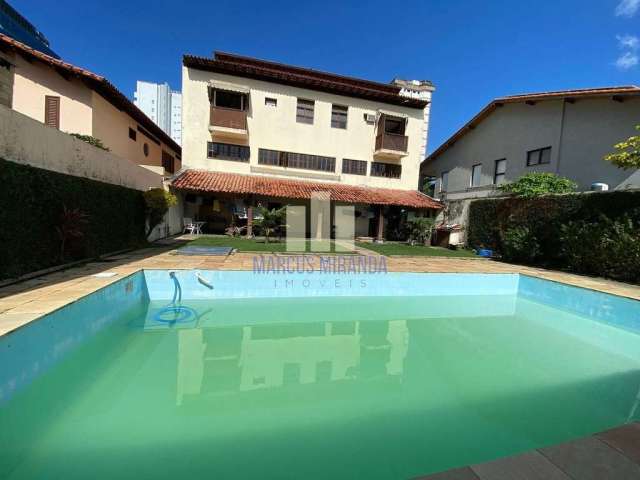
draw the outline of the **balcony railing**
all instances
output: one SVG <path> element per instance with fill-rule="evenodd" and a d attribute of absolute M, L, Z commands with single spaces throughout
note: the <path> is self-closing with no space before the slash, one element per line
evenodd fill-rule
<path fill-rule="evenodd" d="M 387 150 L 399 152 L 406 152 L 408 143 L 408 137 L 404 135 L 387 133 L 381 133 L 376 136 L 375 151 Z"/>
<path fill-rule="evenodd" d="M 210 106 L 210 125 L 214 127 L 218 127 L 242 130 L 247 130 L 247 116 L 246 111 Z"/>

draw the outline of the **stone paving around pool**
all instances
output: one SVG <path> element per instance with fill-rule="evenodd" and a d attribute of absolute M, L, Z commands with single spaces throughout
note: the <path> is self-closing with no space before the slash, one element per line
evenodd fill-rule
<path fill-rule="evenodd" d="M 93 262 L 0 288 L 0 336 L 8 333 L 40 317 L 141 269 L 253 270 L 255 256 L 261 253 L 237 253 L 223 257 L 193 255 L 187 256 L 176 255 L 173 246 L 147 248 L 106 258 L 99 262 Z M 388 271 L 406 272 L 457 273 L 520 273 L 636 299 L 640 299 L 640 286 L 633 285 L 602 279 L 536 268 L 515 265 L 478 258 L 416 257 L 393 256 L 385 258 Z M 95 274 L 116 273 L 109 277 L 96 277 Z M 377 255 L 370 251 L 358 250 L 364 255 Z M 319 256 L 312 263 L 319 264 Z"/>

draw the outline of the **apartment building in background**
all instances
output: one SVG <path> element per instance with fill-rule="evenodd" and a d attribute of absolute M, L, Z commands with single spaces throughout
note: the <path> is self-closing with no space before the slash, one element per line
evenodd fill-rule
<path fill-rule="evenodd" d="M 159 84 L 142 81 L 137 81 L 136 90 L 134 94 L 134 104 L 139 108 L 160 127 L 163 131 L 169 135 L 180 145 L 182 140 L 182 96 L 180 92 L 171 90 L 169 83 Z"/>
<path fill-rule="evenodd" d="M 0 33 L 12 38 L 30 47 L 54 58 L 60 58 L 50 47 L 49 42 L 42 32 L 41 32 L 31 23 L 16 10 L 4 0 L 0 0 Z"/>
<path fill-rule="evenodd" d="M 496 98 L 424 160 L 421 169 L 421 177 L 436 179 L 435 196 L 449 200 L 460 200 L 490 196 L 498 193 L 497 186 L 505 182 L 511 182 L 530 172 L 550 172 L 568 178 L 576 182 L 580 191 L 606 188 L 611 189 L 640 188 L 640 170 L 622 170 L 602 158 L 612 151 L 614 145 L 637 133 L 635 126 L 640 123 L 640 87 L 634 86 L 615 87 L 536 93 Z"/>
<path fill-rule="evenodd" d="M 0 104 L 63 132 L 92 136 L 100 140 L 113 154 L 164 175 L 171 175 L 181 168 L 181 150 L 179 145 L 104 77 L 46 54 L 12 38 L 0 33 Z"/>
<path fill-rule="evenodd" d="M 398 80 L 385 84 L 225 53 L 216 52 L 213 59 L 186 55 L 183 61 L 183 171 L 173 182 L 174 189 L 184 197 L 185 216 L 207 222 L 206 231 L 219 231 L 225 224 L 246 222 L 250 235 L 254 205 L 273 207 L 296 204 L 307 205 L 315 194 L 322 192 L 331 199 L 331 212 L 326 214 L 333 220 L 335 207 L 352 206 L 356 216 L 355 235 L 382 238 L 390 217 L 397 214 L 430 215 L 440 208 L 440 204 L 417 190 L 420 163 L 426 150 L 430 104 L 434 87 L 430 82 Z"/>

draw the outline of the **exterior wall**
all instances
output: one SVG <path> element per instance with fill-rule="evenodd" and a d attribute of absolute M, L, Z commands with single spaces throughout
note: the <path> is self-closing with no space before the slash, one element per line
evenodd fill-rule
<path fill-rule="evenodd" d="M 27 116 L 0 105 L 0 157 L 6 160 L 76 176 L 83 177 L 145 191 L 145 190 L 162 186 L 162 177 L 125 159 L 90 145 L 67 134 L 46 126 Z"/>
<path fill-rule="evenodd" d="M 182 145 L 182 94 L 178 92 L 171 92 L 171 108 L 170 131 L 170 135 L 172 138 L 178 145 Z"/>
<path fill-rule="evenodd" d="M 29 63 L 19 55 L 15 55 L 14 59 L 15 69 L 13 99 L 13 109 L 40 122 L 44 122 L 45 106 L 45 95 L 60 96 L 60 130 L 64 132 L 92 135 L 92 91 L 80 81 L 74 78 L 66 79 L 49 67 L 40 62 Z"/>
<path fill-rule="evenodd" d="M 0 105 L 2 105 L 11 108 L 13 101 L 14 68 L 13 65 L 14 61 L 13 54 L 11 56 L 0 51 Z"/>
<path fill-rule="evenodd" d="M 561 100 L 540 102 L 533 105 L 521 103 L 504 105 L 496 110 L 434 160 L 425 163 L 422 168 L 423 174 L 437 177 L 436 193 L 440 193 L 442 172 L 449 171 L 446 199 L 476 198 L 494 194 L 492 185 L 496 160 L 507 158 L 505 181 L 513 181 L 527 173 L 536 171 L 549 172 L 568 177 L 577 182 L 580 190 L 589 190 L 593 182 L 603 182 L 609 184 L 610 188 L 623 188 L 628 185 L 640 186 L 640 176 L 637 172 L 621 170 L 603 160 L 603 156 L 611 151 L 614 144 L 634 134 L 640 113 L 640 98 L 634 97 L 621 103 L 608 99 L 578 99 L 572 105 Z M 551 163 L 544 165 L 526 166 L 527 151 L 552 146 Z M 472 165 L 482 164 L 481 187 L 470 188 Z"/>
<path fill-rule="evenodd" d="M 416 190 L 424 138 L 424 125 L 425 119 L 423 110 L 380 103 L 351 97 L 347 97 L 273 83 L 197 70 L 183 67 L 183 123 L 186 127 L 183 132 L 183 163 L 186 168 L 202 169 L 249 174 L 266 174 L 291 178 L 336 181 L 354 185 L 412 190 Z M 213 140 L 209 130 L 210 104 L 208 94 L 208 84 L 211 79 L 251 88 L 250 105 L 247 120 L 249 136 L 248 144 L 251 148 L 250 163 L 207 158 L 207 142 Z M 378 159 L 373 157 L 376 131 L 375 125 L 364 122 L 364 113 L 375 114 L 379 109 L 409 116 L 406 133 L 409 138 L 407 155 L 400 160 Z M 258 165 L 258 148 L 336 157 L 336 169 L 334 173 L 328 173 Z M 370 164 L 373 160 L 402 165 L 401 179 L 378 178 L 369 176 Z M 315 100 L 314 125 L 309 125 L 296 122 L 297 98 Z M 333 104 L 349 106 L 347 130 L 331 128 L 331 109 Z M 343 158 L 368 161 L 367 176 L 341 174 Z M 277 98 L 277 108 L 265 106 L 265 97 Z M 231 140 L 224 141 L 220 138 L 225 143 L 243 143 Z"/>
<path fill-rule="evenodd" d="M 158 145 L 141 132 L 137 131 L 138 123 L 124 112 L 117 109 L 109 102 L 96 92 L 92 92 L 93 96 L 92 102 L 93 106 L 93 136 L 100 139 L 112 152 L 137 164 L 158 167 L 162 167 L 162 150 L 169 152 L 175 157 L 175 171 L 180 170 L 181 162 L 176 157 L 176 152 L 162 142 Z M 135 141 L 129 138 L 129 127 L 137 132 Z M 149 150 L 148 156 L 144 156 L 144 147 L 147 143 Z"/>

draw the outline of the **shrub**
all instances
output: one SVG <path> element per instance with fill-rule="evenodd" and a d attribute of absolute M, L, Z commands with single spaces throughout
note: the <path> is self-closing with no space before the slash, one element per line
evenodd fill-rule
<path fill-rule="evenodd" d="M 563 195 L 550 195 L 534 198 L 515 197 L 477 200 L 472 202 L 469 209 L 468 240 L 469 246 L 475 248 L 486 247 L 501 253 L 505 260 L 552 268 L 566 269 L 577 272 L 636 282 L 640 282 L 640 263 L 638 250 L 640 241 L 640 191 L 614 191 Z"/>
<path fill-rule="evenodd" d="M 430 241 L 433 230 L 436 221 L 432 218 L 426 217 L 416 217 L 407 221 L 409 229 L 409 238 L 411 242 L 419 242 L 427 245 Z"/>
<path fill-rule="evenodd" d="M 166 213 L 168 212 L 169 208 L 177 203 L 177 199 L 176 196 L 162 188 L 153 188 L 143 193 L 146 207 L 147 221 L 147 225 L 146 238 L 150 235 L 154 228 L 162 222 Z"/>
<path fill-rule="evenodd" d="M 570 193 L 575 191 L 577 186 L 574 182 L 566 178 L 549 173 L 532 172 L 521 177 L 515 182 L 503 184 L 498 188 L 503 191 L 518 196 L 529 198 L 535 197 L 547 194 L 555 194 Z"/>
<path fill-rule="evenodd" d="M 11 278 L 33 271 L 54 266 L 60 263 L 61 241 L 56 227 L 72 228 L 72 223 L 80 224 L 81 238 L 73 242 L 73 248 L 65 249 L 65 261 L 93 258 L 101 254 L 138 246 L 145 243 L 144 229 L 145 213 L 142 192 L 127 188 L 14 163 L 0 159 L 0 226 L 0 279 Z M 75 221 L 64 226 L 67 221 L 63 219 L 65 206 L 68 210 L 78 209 L 86 218 L 86 224 Z"/>
<path fill-rule="evenodd" d="M 101 140 L 97 138 L 90 135 L 86 135 L 75 133 L 70 133 L 70 135 L 95 147 L 107 151 L 111 150 L 103 144 Z"/>
<path fill-rule="evenodd" d="M 271 235 L 283 226 L 284 221 L 286 214 L 286 206 L 279 208 L 268 209 L 268 208 L 260 206 L 258 207 L 259 217 L 253 221 L 261 230 L 265 237 L 265 243 L 269 243 Z"/>

